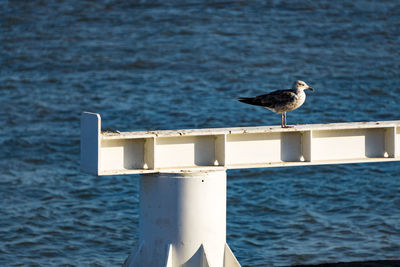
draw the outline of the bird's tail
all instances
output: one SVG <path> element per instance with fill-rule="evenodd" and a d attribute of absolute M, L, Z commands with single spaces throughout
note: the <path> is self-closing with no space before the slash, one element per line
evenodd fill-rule
<path fill-rule="evenodd" d="M 248 104 L 255 105 L 257 104 L 255 100 L 255 98 L 244 97 L 240 97 L 239 96 L 238 101 Z"/>

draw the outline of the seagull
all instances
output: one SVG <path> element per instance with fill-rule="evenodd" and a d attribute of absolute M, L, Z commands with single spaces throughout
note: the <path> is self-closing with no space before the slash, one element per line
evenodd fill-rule
<path fill-rule="evenodd" d="M 304 90 L 309 90 L 313 91 L 313 88 L 308 85 L 303 81 L 298 80 L 293 83 L 292 89 L 281 90 L 277 90 L 270 93 L 257 96 L 253 98 L 251 97 L 241 97 L 237 100 L 244 103 L 254 105 L 261 106 L 274 112 L 281 114 L 281 128 L 287 128 L 294 127 L 286 125 L 286 112 L 294 110 L 298 108 L 305 102 L 306 96 Z"/>

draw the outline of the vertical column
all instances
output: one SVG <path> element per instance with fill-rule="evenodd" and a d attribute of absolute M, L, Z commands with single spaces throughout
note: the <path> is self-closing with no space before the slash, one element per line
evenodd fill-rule
<path fill-rule="evenodd" d="M 144 164 L 143 169 L 155 169 L 156 167 L 156 159 L 155 161 L 156 155 L 156 141 L 154 137 L 152 138 L 148 138 L 145 140 L 144 147 Z"/>
<path fill-rule="evenodd" d="M 183 173 L 166 173 L 141 175 L 140 182 L 140 208 L 139 231 L 139 243 L 127 260 L 124 266 L 186 266 L 226 266 L 225 262 L 230 263 L 230 266 L 240 266 L 226 243 L 226 171 L 198 171 Z"/>
<path fill-rule="evenodd" d="M 100 135 L 101 137 L 101 118 L 99 114 L 87 112 L 84 112 L 81 116 L 81 135 L 80 152 L 81 160 L 80 158 L 81 166 L 81 170 L 88 173 L 97 174 L 99 173 L 100 152 L 101 142 Z"/>
<path fill-rule="evenodd" d="M 313 160 L 312 157 L 312 137 L 313 133 L 312 130 L 308 130 L 310 131 L 303 132 L 301 141 L 302 143 L 302 159 L 301 161 L 311 162 Z"/>
<path fill-rule="evenodd" d="M 226 136 L 225 134 L 223 135 L 217 135 L 215 138 L 215 160 L 214 165 L 225 166 L 226 164 L 226 159 L 225 161 L 226 155 Z"/>
<path fill-rule="evenodd" d="M 382 156 L 392 158 L 396 157 L 396 127 L 392 127 L 384 129 L 384 155 Z"/>
<path fill-rule="evenodd" d="M 395 157 L 400 157 L 400 127 L 395 127 L 395 143 L 394 145 Z"/>

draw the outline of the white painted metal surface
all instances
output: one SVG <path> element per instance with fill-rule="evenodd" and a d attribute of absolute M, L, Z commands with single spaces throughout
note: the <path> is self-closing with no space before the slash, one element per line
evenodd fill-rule
<path fill-rule="evenodd" d="M 94 113 L 90 113 L 84 112 L 81 117 L 81 144 L 80 142 L 81 155 L 80 153 L 81 167 L 82 171 L 90 173 L 99 173 L 99 169 L 101 145 L 101 118 L 99 114 Z"/>
<path fill-rule="evenodd" d="M 231 267 L 240 266 L 226 243 L 226 171 L 200 171 L 199 172 L 150 174 L 140 176 L 140 204 L 139 243 L 127 260 L 124 266 L 183 266 L 187 267 L 196 266 L 222 266 Z"/>
<path fill-rule="evenodd" d="M 99 175 L 126 174 L 141 174 L 139 243 L 125 262 L 125 266 L 133 267 L 140 266 L 191 267 L 206 266 L 217 267 L 224 266 L 235 267 L 240 266 L 226 242 L 226 169 L 289 166 L 300 165 L 386 161 L 400 161 L 400 121 L 366 122 L 305 125 L 299 125 L 292 128 L 283 128 L 276 126 L 208 129 L 154 131 L 140 132 L 101 132 L 101 119 L 99 114 L 91 113 L 83 113 L 81 120 L 81 167 L 83 171 Z"/>
<path fill-rule="evenodd" d="M 384 161 L 400 161 L 400 121 L 365 122 L 301 125 L 286 129 L 275 126 L 204 129 L 127 132 L 117 133 L 101 132 L 101 119 L 99 114 L 91 113 L 83 113 L 81 121 L 81 166 L 83 171 L 100 175 L 170 172 L 185 170 L 197 171 L 202 170 L 219 170 L 239 168 L 275 167 L 284 166 L 367 162 Z"/>

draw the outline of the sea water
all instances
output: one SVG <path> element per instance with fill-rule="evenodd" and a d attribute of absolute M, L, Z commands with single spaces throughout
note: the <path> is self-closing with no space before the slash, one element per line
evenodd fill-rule
<path fill-rule="evenodd" d="M 98 177 L 81 173 L 79 168 L 79 122 L 81 111 L 99 112 L 103 119 L 103 127 L 122 131 L 270 125 L 280 125 L 280 116 L 262 108 L 246 105 L 236 101 L 239 96 L 254 96 L 278 89 L 289 88 L 296 79 L 304 80 L 314 88 L 301 108 L 287 114 L 288 124 L 299 124 L 400 119 L 400 5 L 399 1 L 160 1 L 78 1 L 0 1 L 0 237 L 0 266 L 120 266 L 138 240 L 138 176 L 108 176 Z M 272 266 L 360 260 L 378 260 L 400 257 L 400 163 L 381 163 L 238 170 L 228 172 L 227 241 L 242 266 Z"/>

